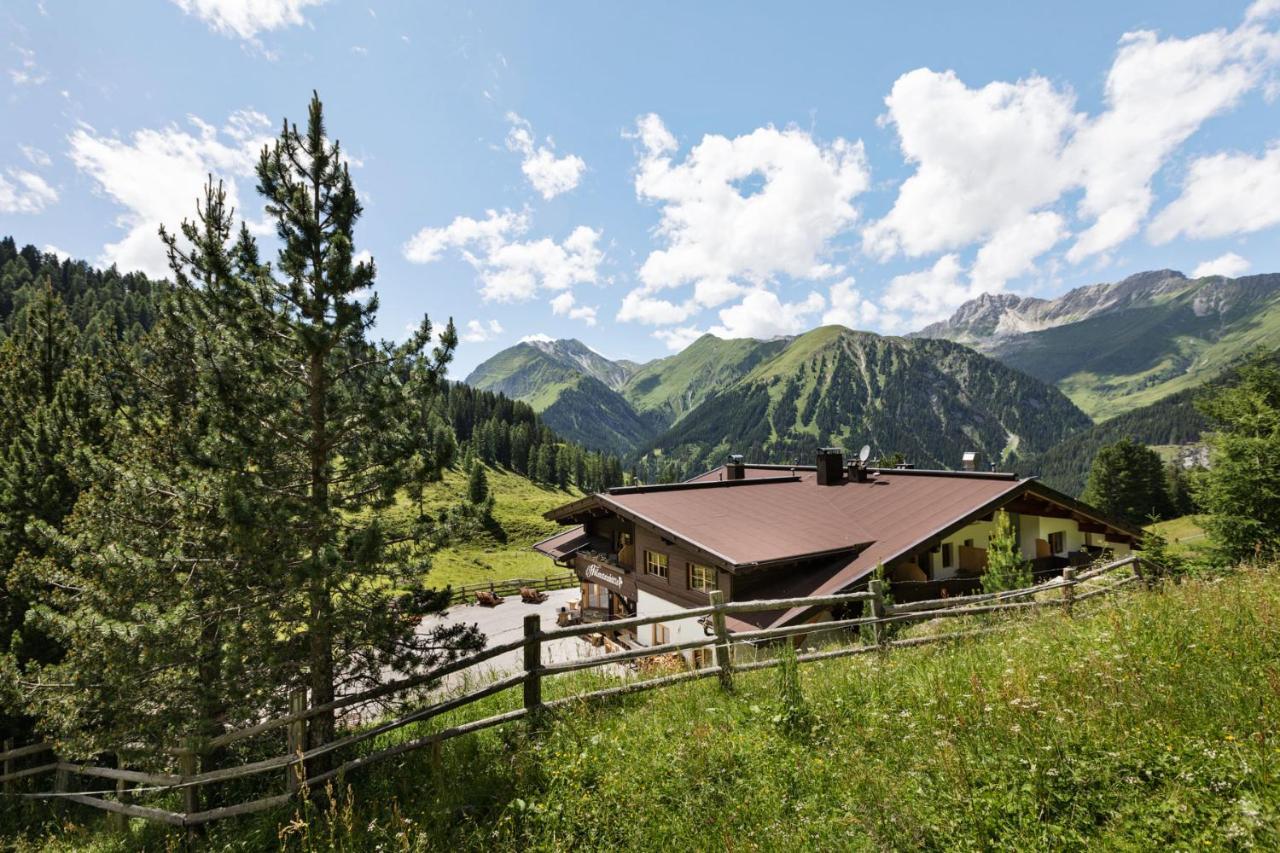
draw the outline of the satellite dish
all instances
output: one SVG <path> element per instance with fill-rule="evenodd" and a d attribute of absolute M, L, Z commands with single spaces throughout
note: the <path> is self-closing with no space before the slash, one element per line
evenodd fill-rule
<path fill-rule="evenodd" d="M 869 458 L 871 453 L 870 446 L 864 444 L 859 453 L 859 462 L 865 465 Z"/>

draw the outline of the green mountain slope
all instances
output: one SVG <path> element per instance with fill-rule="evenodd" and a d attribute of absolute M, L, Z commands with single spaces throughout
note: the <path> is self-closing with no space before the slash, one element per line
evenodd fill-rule
<path fill-rule="evenodd" d="M 555 399 L 541 410 L 542 420 L 559 434 L 587 447 L 623 455 L 650 440 L 659 431 L 638 413 L 623 396 L 592 376 L 580 376 L 555 390 Z"/>
<path fill-rule="evenodd" d="M 664 428 L 674 424 L 718 390 L 734 383 L 763 361 L 770 359 L 787 346 L 788 340 L 721 339 L 711 335 L 704 335 L 680 353 L 642 365 L 632 374 L 622 389 L 623 394 L 638 412 Z"/>
<path fill-rule="evenodd" d="M 957 467 L 963 451 L 978 450 L 989 460 L 1015 459 L 1039 452 L 1090 424 L 1088 418 L 1057 390 L 955 343 L 935 340 L 892 338 L 832 326 L 819 328 L 789 342 L 775 357 L 763 361 L 736 383 L 714 393 L 654 443 L 641 460 L 652 474 L 678 477 L 719 463 L 729 452 L 740 452 L 755 460 L 809 462 L 816 448 L 829 443 L 854 448 L 868 442 L 876 456 L 899 452 L 921 467 Z"/>
<path fill-rule="evenodd" d="M 1094 419 L 1107 419 L 1204 383 L 1257 346 L 1275 347 L 1280 341 L 1280 274 L 1235 278 L 1211 277 L 1191 280 L 1172 270 L 1139 274 L 1116 284 L 1082 287 L 1054 300 L 984 296 L 961 307 L 950 320 L 924 329 L 918 335 L 962 341 L 1017 369 L 1056 385 Z"/>

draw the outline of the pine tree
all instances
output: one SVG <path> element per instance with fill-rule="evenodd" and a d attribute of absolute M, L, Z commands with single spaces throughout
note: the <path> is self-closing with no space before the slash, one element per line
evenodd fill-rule
<path fill-rule="evenodd" d="M 994 529 L 989 538 L 987 553 L 987 566 L 981 578 L 983 591 L 988 593 L 1029 587 L 1033 581 L 1030 563 L 1021 556 L 1011 517 L 1007 511 L 999 510 L 993 515 Z"/>
<path fill-rule="evenodd" d="M 1158 454 L 1144 445 L 1126 437 L 1114 443 L 1102 448 L 1093 461 L 1083 499 L 1105 513 L 1127 520 L 1135 524 L 1142 524 L 1152 517 L 1167 518 L 1170 513 L 1170 503 L 1166 485 L 1164 466 Z"/>
<path fill-rule="evenodd" d="M 1239 370 L 1234 384 L 1214 389 L 1197 401 L 1198 408 L 1212 420 L 1215 429 L 1206 437 L 1210 452 L 1210 467 L 1193 481 L 1193 491 L 1197 504 L 1206 515 L 1204 525 L 1216 555 L 1221 562 L 1272 561 L 1280 558 L 1280 367 L 1265 354 L 1257 354 Z"/>
<path fill-rule="evenodd" d="M 489 488 L 483 465 L 477 462 L 470 469 L 468 480 L 468 499 L 474 506 L 480 506 L 484 504 L 489 495 Z"/>

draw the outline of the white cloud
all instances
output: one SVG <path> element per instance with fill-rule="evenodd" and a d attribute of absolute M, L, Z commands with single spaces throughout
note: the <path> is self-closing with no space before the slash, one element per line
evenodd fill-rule
<path fill-rule="evenodd" d="M 13 214 L 30 214 L 39 213 L 58 200 L 58 193 L 40 176 L 32 172 L 18 169 L 7 169 L 7 177 L 0 173 L 0 213 Z"/>
<path fill-rule="evenodd" d="M 65 262 L 71 259 L 70 253 L 52 244 L 46 244 L 42 247 L 42 251 L 47 254 L 51 254 L 57 257 L 59 261 Z"/>
<path fill-rule="evenodd" d="M 711 334 L 724 338 L 768 338 L 802 332 L 809 326 L 809 317 L 825 308 L 825 299 L 818 292 L 810 292 L 803 301 L 784 304 L 774 292 L 763 289 L 749 291 L 739 304 L 718 311 L 721 324 L 710 329 Z"/>
<path fill-rule="evenodd" d="M 565 291 L 580 283 L 597 283 L 604 255 L 597 245 L 602 232 L 586 226 L 577 226 L 562 243 L 546 238 L 528 241 L 514 239 L 527 231 L 530 225 L 529 214 L 489 210 L 484 221 L 460 216 L 444 228 L 423 228 L 404 245 L 404 256 L 414 263 L 429 263 L 439 259 L 446 250 L 453 248 L 479 273 L 482 298 L 487 301 L 523 301 L 534 297 L 539 290 Z"/>
<path fill-rule="evenodd" d="M 963 270 L 957 254 L 944 254 L 930 269 L 896 276 L 891 280 L 880 300 L 880 308 L 903 316 L 915 328 L 946 318 L 964 302 L 980 294 L 981 290 L 962 282 Z"/>
<path fill-rule="evenodd" d="M 213 29 L 225 35 L 234 35 L 246 40 L 252 40 L 260 32 L 273 30 L 305 23 L 304 11 L 309 7 L 320 5 L 325 0 L 171 0 L 185 13 L 196 16 Z"/>
<path fill-rule="evenodd" d="M 882 260 L 900 254 L 915 257 L 981 244 L 970 274 L 981 289 L 999 289 L 1006 281 L 1032 269 L 1036 258 L 1064 239 L 1075 238 L 1065 257 L 1074 263 L 1107 251 L 1136 234 L 1153 204 L 1152 180 L 1178 147 L 1208 119 L 1234 107 L 1244 94 L 1261 86 L 1280 60 L 1280 36 L 1259 23 L 1280 1 L 1264 0 L 1250 10 L 1249 20 L 1234 30 L 1218 30 L 1183 39 L 1144 31 L 1124 34 L 1104 85 L 1106 108 L 1092 117 L 1077 110 L 1074 92 L 1035 75 L 1014 83 L 995 82 L 973 90 L 951 73 L 919 69 L 899 77 L 886 101 L 885 121 L 896 129 L 904 156 L 916 169 L 900 188 L 892 211 L 863 230 L 863 249 Z M 1069 193 L 1082 190 L 1073 225 L 1063 216 Z"/>
<path fill-rule="evenodd" d="M 677 352 L 686 348 L 706 333 L 693 326 L 683 326 L 656 330 L 652 333 L 653 337 L 663 341 L 669 350 Z"/>
<path fill-rule="evenodd" d="M 473 343 L 484 342 L 492 339 L 503 333 L 504 329 L 497 320 L 491 319 L 486 323 L 473 319 L 468 322 L 462 337 L 462 341 Z"/>
<path fill-rule="evenodd" d="M 1033 269 L 1035 259 L 1067 236 L 1064 218 L 1053 212 L 1045 211 L 1026 215 L 1022 220 L 1007 225 L 996 231 L 977 253 L 971 273 L 972 287 L 978 291 L 998 292 L 1003 289 L 1005 283 Z"/>
<path fill-rule="evenodd" d="M 1236 253 L 1228 252 L 1216 258 L 1201 263 L 1192 271 L 1192 278 L 1199 278 L 1209 276 L 1223 276 L 1231 278 L 1237 277 L 1247 272 L 1250 267 L 1250 262 Z"/>
<path fill-rule="evenodd" d="M 892 211 L 864 231 L 864 249 L 883 260 L 901 252 L 911 257 L 959 248 L 1023 221 L 1028 212 L 1055 201 L 1071 182 L 1060 165 L 1065 141 L 1078 122 L 1071 94 L 1057 90 L 1048 80 L 1037 76 L 1015 83 L 994 82 L 980 89 L 970 89 L 950 71 L 941 73 L 922 68 L 899 77 L 886 100 L 888 112 L 885 120 L 896 128 L 904 157 L 917 169 L 902 185 Z"/>
<path fill-rule="evenodd" d="M 826 146 L 816 142 L 810 134 L 795 128 L 779 130 L 769 125 L 733 139 L 709 134 L 679 163 L 672 159 L 676 141 L 656 115 L 639 118 L 635 135 L 644 145 L 635 183 L 638 198 L 661 205 L 661 217 L 657 232 L 667 246 L 648 255 L 639 272 L 643 295 L 688 284 L 701 285 L 693 295 L 704 308 L 738 294 L 744 283 L 758 289 L 780 274 L 808 280 L 829 277 L 839 271 L 828 260 L 829 241 L 857 219 L 852 199 L 866 188 L 869 177 L 862 145 L 838 139 Z"/>
<path fill-rule="evenodd" d="M 51 165 L 52 161 L 49 155 L 38 147 L 26 145 L 19 145 L 24 157 L 34 166 L 43 168 Z"/>
<path fill-rule="evenodd" d="M 1190 164 L 1181 195 L 1156 215 L 1146 230 L 1147 237 L 1155 244 L 1164 244 L 1180 236 L 1202 239 L 1254 232 L 1280 223 L 1280 142 L 1273 142 L 1262 158 L 1244 154 L 1221 153 L 1196 159 Z"/>
<path fill-rule="evenodd" d="M 552 343 L 555 339 L 544 333 L 536 333 L 527 335 L 519 339 L 519 343 L 529 343 L 533 342 L 548 343 Z"/>
<path fill-rule="evenodd" d="M 70 156 L 76 167 L 96 181 L 100 191 L 125 209 L 116 222 L 128 232 L 121 241 L 104 246 L 103 263 L 115 263 L 125 271 L 138 270 L 159 278 L 169 273 L 165 251 L 156 231 L 162 223 L 174 233 L 184 218 L 192 219 L 209 173 L 224 181 L 229 204 L 242 212 L 236 179 L 251 176 L 260 148 L 270 140 L 264 133 L 271 123 L 262 113 L 238 111 L 221 130 L 191 115 L 192 133 L 173 125 L 157 130 L 138 130 L 128 139 L 101 136 L 85 125 L 70 136 Z"/>
<path fill-rule="evenodd" d="M 572 154 L 557 158 L 554 151 L 554 142 L 548 137 L 544 145 L 537 145 L 531 124 L 516 113 L 510 111 L 506 119 L 512 124 L 506 140 L 507 149 L 522 154 L 522 171 L 533 187 L 547 200 L 577 187 L 586 168 L 585 160 Z"/>
<path fill-rule="evenodd" d="M 1253 21 L 1265 19 L 1280 14 L 1280 0 L 1256 0 L 1247 10 L 1245 16 L 1247 21 Z"/>
<path fill-rule="evenodd" d="M 48 75 L 37 64 L 34 51 L 15 45 L 14 49 L 20 54 L 21 60 L 18 67 L 9 70 L 10 79 L 15 86 L 40 85 L 48 80 Z"/>
<path fill-rule="evenodd" d="M 572 292 L 566 291 L 551 299 L 549 303 L 554 315 L 567 316 L 571 319 L 581 320 L 589 326 L 596 326 L 598 308 L 593 306 L 586 306 L 578 305 Z"/>
<path fill-rule="evenodd" d="M 507 235 L 524 233 L 528 228 L 531 221 L 526 211 L 518 213 L 507 210 L 500 213 L 491 209 L 486 212 L 485 219 L 479 220 L 463 216 L 456 217 L 451 224 L 443 228 L 423 228 L 407 241 L 404 247 L 404 255 L 410 262 L 426 264 L 436 261 L 450 248 L 460 248 L 477 244 L 490 251 L 499 247 L 506 242 Z"/>
<path fill-rule="evenodd" d="M 624 297 L 616 319 L 620 321 L 630 321 L 653 325 L 664 325 L 682 322 L 698 311 L 699 307 L 694 300 L 689 300 L 679 305 L 668 300 L 646 296 L 640 289 L 629 291 Z"/>
<path fill-rule="evenodd" d="M 860 292 L 854 288 L 854 279 L 848 278 L 833 284 L 829 292 L 829 307 L 822 317 L 822 324 L 827 325 L 841 325 L 855 329 L 863 329 L 882 325 L 890 318 L 872 301 L 864 298 Z"/>

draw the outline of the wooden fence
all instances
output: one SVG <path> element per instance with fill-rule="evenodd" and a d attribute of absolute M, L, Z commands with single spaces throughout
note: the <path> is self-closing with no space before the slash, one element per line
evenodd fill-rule
<path fill-rule="evenodd" d="M 1151 586 L 1157 568 L 1135 556 L 1084 570 L 1065 569 L 1062 577 L 1030 588 L 897 604 L 887 601 L 882 581 L 871 580 L 868 590 L 827 596 L 724 603 L 718 591 L 710 593 L 710 605 L 656 616 L 645 616 L 543 631 L 537 614 L 526 616 L 523 636 L 430 671 L 308 709 L 304 693 L 294 692 L 288 714 L 219 735 L 195 747 L 161 752 L 175 766 L 161 772 L 68 761 L 56 756 L 48 743 L 17 747 L 6 741 L 2 754 L 4 792 L 10 796 L 69 801 L 113 813 L 187 827 L 286 805 L 304 788 L 314 789 L 339 775 L 461 735 L 544 714 L 560 707 L 713 677 L 731 691 L 736 674 L 779 666 L 779 657 L 734 662 L 734 645 L 766 643 L 795 636 L 872 627 L 873 642 L 804 652 L 796 657 L 803 663 L 971 637 L 999 629 L 990 627 L 892 640 L 887 626 L 929 620 L 1052 607 L 1070 615 L 1075 604 L 1141 580 Z M 447 676 L 521 649 L 524 669 L 457 695 L 431 702 L 394 719 L 350 731 L 331 743 L 305 750 L 302 725 L 311 717 L 406 694 Z M 544 663 L 542 647 L 546 642 L 697 617 L 710 617 L 709 636 L 555 663 Z M 713 649 L 715 665 L 644 679 L 544 702 L 543 680 L 565 673 L 629 663 L 640 659 L 709 647 Z M 416 723 L 421 723 L 519 686 L 523 692 L 521 707 L 448 727 L 339 762 L 326 771 L 306 777 L 307 763 Z M 862 601 L 867 615 L 729 634 L 725 623 L 728 615 L 802 607 L 830 608 Z M 284 773 L 280 793 L 230 805 L 201 809 L 201 790 L 206 786 L 271 773 Z M 239 766 L 200 771 L 200 759 L 213 751 L 284 729 L 284 752 Z M 17 792 L 15 781 L 48 774 L 54 777 L 53 791 Z M 138 799 L 171 796 L 180 792 L 182 811 L 139 804 Z M 112 783 L 112 788 L 76 792 L 71 786 L 74 776 Z M 1101 578 L 1128 567 L 1133 571 L 1115 580 Z"/>
<path fill-rule="evenodd" d="M 522 588 L 530 588 L 540 591 L 553 591 L 577 586 L 579 581 L 575 573 L 571 571 L 562 574 L 545 575 L 541 578 L 515 578 L 464 585 L 452 588 L 450 605 L 458 605 L 474 602 L 477 593 L 486 591 L 501 596 L 518 596 Z"/>

